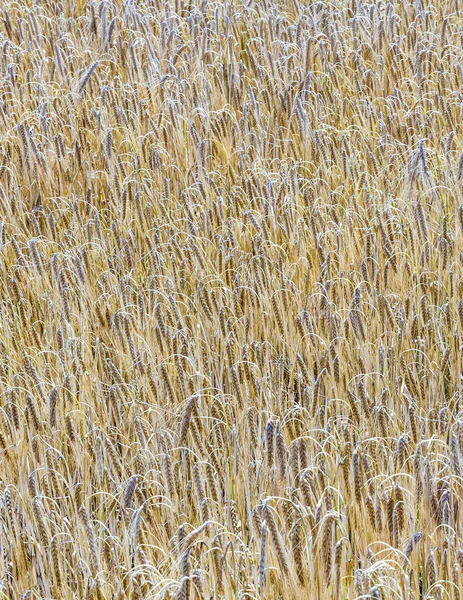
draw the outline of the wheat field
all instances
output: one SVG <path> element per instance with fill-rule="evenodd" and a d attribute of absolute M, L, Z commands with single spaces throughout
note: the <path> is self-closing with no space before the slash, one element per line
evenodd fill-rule
<path fill-rule="evenodd" d="M 2 0 L 0 16 L 0 599 L 109 600 L 251 600 L 458 599 L 463 597 L 463 352 L 463 9 L 458 0 L 325 0 Z"/>

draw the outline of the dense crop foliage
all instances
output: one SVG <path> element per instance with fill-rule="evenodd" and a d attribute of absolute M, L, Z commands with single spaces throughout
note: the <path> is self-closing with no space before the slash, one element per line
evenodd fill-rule
<path fill-rule="evenodd" d="M 463 588 L 463 392 L 462 388 L 463 302 L 463 132 L 463 9 L 457 0 L 326 1 L 292 0 L 128 0 L 3 0 L 0 11 L 0 598 L 202 600 L 405 598 L 458 599 Z"/>

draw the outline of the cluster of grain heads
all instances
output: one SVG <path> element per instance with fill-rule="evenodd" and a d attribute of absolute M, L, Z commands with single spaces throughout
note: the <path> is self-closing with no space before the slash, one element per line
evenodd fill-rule
<path fill-rule="evenodd" d="M 461 10 L 453 0 L 363 4 L 354 2 L 264 2 L 83 0 L 22 4 L 4 0 L 0 9 L 0 545 L 0 594 L 8 598 L 198 600 L 329 598 L 459 598 L 463 583 L 462 473 L 463 433 L 462 347 L 463 343 L 463 231 L 461 103 Z"/>

